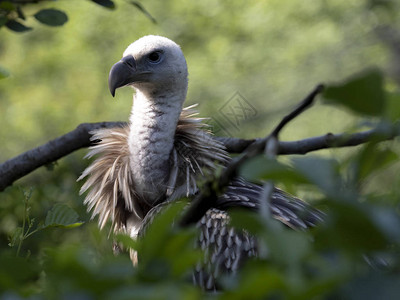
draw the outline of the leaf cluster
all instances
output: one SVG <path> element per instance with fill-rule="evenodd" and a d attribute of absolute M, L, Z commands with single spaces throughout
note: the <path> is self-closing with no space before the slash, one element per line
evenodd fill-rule
<path fill-rule="evenodd" d="M 4 26 L 10 30 L 18 33 L 25 32 L 32 30 L 33 28 L 24 24 L 27 19 L 27 14 L 25 10 L 25 7 L 44 3 L 47 0 L 27 0 L 23 1 L 15 0 L 4 0 L 0 2 L 0 28 Z M 52 8 L 39 9 L 32 17 L 37 21 L 48 26 L 63 26 L 68 20 L 68 16 L 64 11 Z M 98 5 L 108 9 L 115 9 L 116 6 L 113 0 L 88 0 Z M 140 3 L 136 1 L 129 1 L 129 3 L 135 7 L 149 18 L 152 22 L 156 23 L 156 21 Z"/>
<path fill-rule="evenodd" d="M 25 5 L 38 4 L 45 1 L 41 0 L 37 1 L 15 1 L 12 0 L 8 1 L 0 1 L 0 27 L 5 27 L 12 31 L 17 32 L 24 32 L 32 30 L 32 27 L 27 26 L 23 23 L 28 19 L 24 9 Z M 32 15 L 37 21 L 43 24 L 50 26 L 61 26 L 65 24 L 68 20 L 67 15 L 62 11 L 51 8 L 46 9 L 41 9 Z"/>

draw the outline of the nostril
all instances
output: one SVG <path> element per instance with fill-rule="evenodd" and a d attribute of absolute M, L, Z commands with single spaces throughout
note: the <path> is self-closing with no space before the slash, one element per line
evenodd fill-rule
<path fill-rule="evenodd" d="M 133 56 L 131 55 L 130 55 L 123 57 L 121 60 L 121 61 L 129 66 L 134 69 L 136 69 L 136 62 Z"/>

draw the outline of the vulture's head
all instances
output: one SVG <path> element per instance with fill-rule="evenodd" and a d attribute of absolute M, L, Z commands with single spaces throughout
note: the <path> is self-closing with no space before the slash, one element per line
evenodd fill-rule
<path fill-rule="evenodd" d="M 121 60 L 112 66 L 109 76 L 109 88 L 113 97 L 117 88 L 129 85 L 139 90 L 143 93 L 154 95 L 162 91 L 184 90 L 186 94 L 188 72 L 185 58 L 179 46 L 174 42 L 165 37 L 149 35 L 141 38 L 131 44 L 125 51 Z"/>

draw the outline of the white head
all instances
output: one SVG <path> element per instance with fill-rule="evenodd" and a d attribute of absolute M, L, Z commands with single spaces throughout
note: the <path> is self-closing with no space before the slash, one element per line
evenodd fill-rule
<path fill-rule="evenodd" d="M 122 59 L 111 68 L 109 78 L 109 88 L 113 97 L 116 89 L 123 86 L 129 85 L 139 90 L 144 94 L 155 96 L 162 96 L 163 94 L 177 92 L 186 94 L 188 72 L 185 58 L 179 46 L 174 42 L 165 37 L 149 35 L 141 38 L 134 42 L 124 51 Z"/>

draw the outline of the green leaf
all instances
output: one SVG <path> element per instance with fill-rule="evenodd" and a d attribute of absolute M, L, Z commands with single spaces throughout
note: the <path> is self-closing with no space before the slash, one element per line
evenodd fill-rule
<path fill-rule="evenodd" d="M 62 204 L 57 204 L 47 213 L 43 228 L 56 227 L 72 228 L 79 226 L 83 224 L 83 222 L 78 221 L 78 214 L 72 209 L 66 205 Z"/>
<path fill-rule="evenodd" d="M 385 106 L 385 94 L 383 88 L 383 77 L 379 70 L 374 69 L 357 75 L 350 79 L 336 85 L 332 85 L 327 87 L 324 92 L 324 97 L 328 102 L 341 104 L 355 112 L 360 114 L 364 114 L 374 116 L 379 116 L 384 112 Z"/>
<path fill-rule="evenodd" d="M 14 292 L 16 291 L 21 292 L 28 292 L 30 287 L 38 281 L 39 275 L 41 271 L 38 258 L 33 260 L 17 257 L 13 254 L 5 252 L 2 252 L 0 256 L 0 289 L 1 299 L 8 299 L 12 298 L 17 299 L 23 299 Z M 25 293 L 25 298 L 29 298 L 28 297 Z"/>
<path fill-rule="evenodd" d="M 231 278 L 227 277 L 224 284 L 228 287 L 224 293 L 218 298 L 223 300 L 242 299 L 275 299 L 274 296 L 278 295 L 277 290 L 285 289 L 286 279 L 283 273 L 262 262 L 256 261 L 248 262 L 235 279 L 235 277 Z M 276 299 L 283 299 L 281 296 Z"/>
<path fill-rule="evenodd" d="M 297 158 L 293 159 L 294 167 L 300 172 L 308 179 L 308 181 L 316 185 L 323 190 L 327 190 L 336 189 L 338 181 L 337 163 L 333 160 L 310 156 L 310 157 L 301 158 Z"/>
<path fill-rule="evenodd" d="M 137 249 L 138 246 L 137 245 L 138 242 L 132 239 L 129 235 L 123 234 L 117 234 L 113 236 L 113 237 L 116 242 L 120 243 L 126 248 Z"/>
<path fill-rule="evenodd" d="M 177 216 L 183 209 L 186 203 L 182 201 L 182 202 L 173 203 L 167 206 L 159 213 L 155 217 L 151 224 L 145 230 L 145 235 L 140 244 L 140 248 L 142 255 L 141 257 L 142 261 L 150 260 L 160 255 L 160 254 L 164 248 L 164 244 L 168 241 L 172 234 L 172 225 L 174 221 Z"/>
<path fill-rule="evenodd" d="M 398 159 L 398 155 L 390 149 L 382 149 L 375 143 L 370 143 L 364 146 L 363 150 L 359 153 L 358 158 L 355 162 L 356 164 L 355 169 L 356 167 L 356 178 L 360 180 L 364 179 L 371 174 L 387 166 Z"/>
<path fill-rule="evenodd" d="M 4 26 L 7 22 L 8 20 L 9 19 L 5 16 L 0 16 L 0 27 Z"/>
<path fill-rule="evenodd" d="M 3 79 L 9 77 L 10 75 L 9 71 L 4 68 L 0 66 L 0 79 Z"/>
<path fill-rule="evenodd" d="M 201 261 L 202 253 L 200 249 L 194 249 L 193 245 L 195 244 L 196 239 L 198 236 L 198 231 L 193 228 L 187 228 L 189 229 L 182 230 L 172 235 L 164 245 L 163 254 L 171 266 L 171 269 L 173 276 L 179 276 L 183 274 L 192 269 L 197 262 Z M 179 253 L 179 258 L 177 257 L 176 253 Z"/>
<path fill-rule="evenodd" d="M 18 32 L 24 32 L 28 31 L 33 29 L 30 27 L 28 27 L 14 20 L 10 20 L 6 22 L 6 27 L 13 31 Z"/>
<path fill-rule="evenodd" d="M 377 299 L 398 299 L 400 294 L 400 278 L 397 272 L 380 272 L 376 270 L 371 272 L 357 276 L 354 276 L 351 280 L 347 280 L 345 284 L 341 288 L 343 297 L 337 297 L 336 299 L 342 298 L 343 299 L 347 297 L 343 295 L 352 295 L 348 299 L 358 300 Z"/>
<path fill-rule="evenodd" d="M 385 114 L 388 119 L 393 122 L 400 120 L 400 93 L 391 93 L 387 94 L 387 105 Z"/>
<path fill-rule="evenodd" d="M 16 10 L 16 8 L 12 2 L 10 1 L 2 1 L 0 4 L 0 9 L 4 10 L 9 12 L 12 11 Z"/>
<path fill-rule="evenodd" d="M 270 251 L 272 257 L 275 261 L 287 266 L 296 264 L 300 262 L 310 250 L 311 242 L 309 238 L 306 233 L 299 231 L 294 231 L 285 227 L 283 231 L 282 229 L 279 233 L 265 235 L 265 238 Z"/>
<path fill-rule="evenodd" d="M 16 246 L 14 245 L 19 242 L 22 237 L 23 231 L 22 227 L 17 227 L 14 231 L 12 235 L 9 239 L 9 243 L 8 246 L 12 247 Z"/>
<path fill-rule="evenodd" d="M 323 247 L 331 246 L 335 247 L 339 247 L 351 252 L 359 253 L 363 251 L 368 251 L 383 250 L 387 245 L 388 240 L 387 235 L 382 229 L 385 229 L 386 223 L 377 223 L 383 220 L 382 215 L 378 214 L 375 216 L 374 209 L 354 201 L 340 202 L 338 201 L 329 203 L 330 210 L 326 222 L 318 234 L 318 242 Z M 392 224 L 396 226 L 398 222 Z"/>
<path fill-rule="evenodd" d="M 380 230 L 391 242 L 395 241 L 396 243 L 400 243 L 400 218 L 397 212 L 393 210 L 393 209 L 389 207 L 377 206 L 371 206 L 369 212 L 371 220 L 373 221 L 376 227 L 380 229 Z"/>
<path fill-rule="evenodd" d="M 244 229 L 249 232 L 253 234 L 260 234 L 263 230 L 264 225 L 265 227 L 265 222 L 260 218 L 260 214 L 256 212 L 240 209 L 233 209 L 229 211 L 230 221 L 230 225 L 240 230 Z"/>
<path fill-rule="evenodd" d="M 297 184 L 306 183 L 307 181 L 305 177 L 300 173 L 291 167 L 281 163 L 274 159 L 267 158 L 263 155 L 261 155 L 249 160 L 241 167 L 239 171 L 240 175 L 247 179 L 251 181 L 264 180 L 272 180 L 277 182 L 281 182 L 291 184 L 295 183 Z"/>
<path fill-rule="evenodd" d="M 145 233 L 134 246 L 137 249 L 140 263 L 139 268 L 140 273 L 149 280 L 161 280 L 164 278 L 180 278 L 192 270 L 197 262 L 201 261 L 203 254 L 199 249 L 194 249 L 195 241 L 198 236 L 198 232 L 195 227 L 183 228 L 179 228 L 173 225 L 187 203 L 186 201 L 179 201 L 175 203 L 168 204 L 159 212 L 154 217 L 153 221 L 145 229 Z"/>
<path fill-rule="evenodd" d="M 61 26 L 67 22 L 68 20 L 68 16 L 62 11 L 54 9 L 43 9 L 36 13 L 34 16 L 38 21 L 44 24 L 51 26 Z"/>
<path fill-rule="evenodd" d="M 94 2 L 100 5 L 109 9 L 114 9 L 115 7 L 115 5 L 113 1 L 109 0 L 91 0 Z"/>

